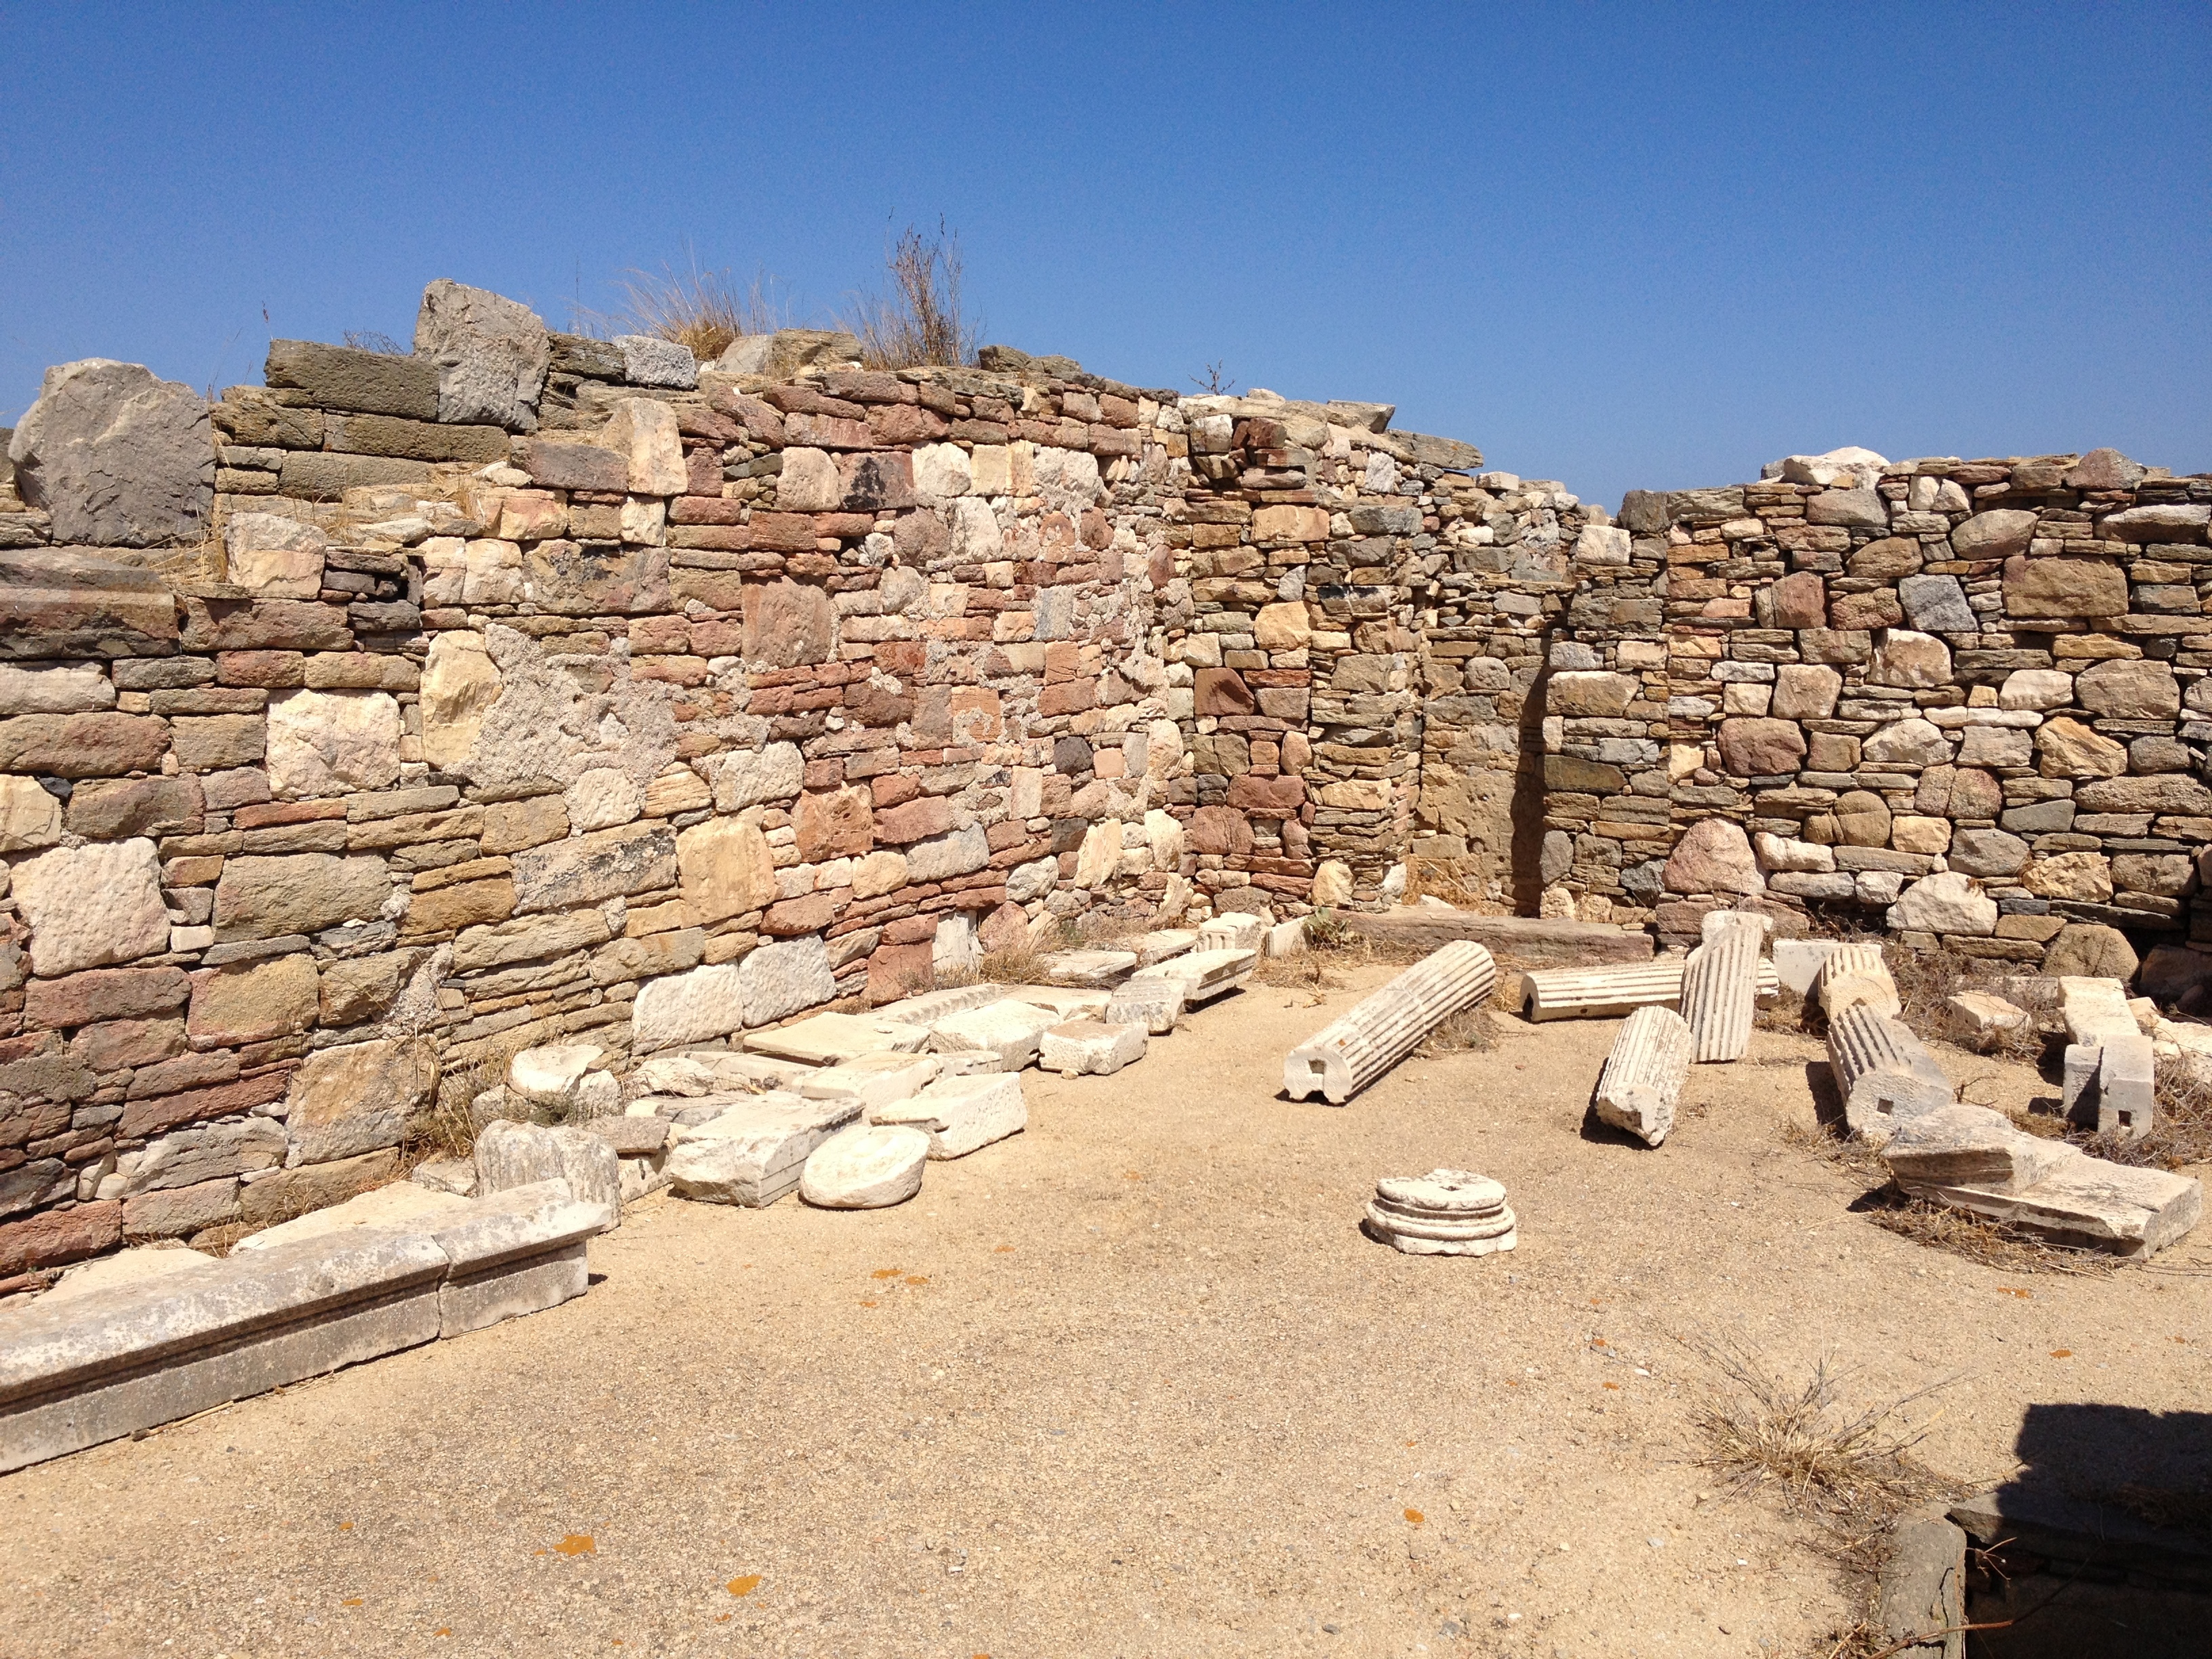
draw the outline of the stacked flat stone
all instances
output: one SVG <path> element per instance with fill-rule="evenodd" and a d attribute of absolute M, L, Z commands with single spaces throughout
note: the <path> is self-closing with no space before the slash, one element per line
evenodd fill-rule
<path fill-rule="evenodd" d="M 1407 1254 L 1480 1255 L 1514 1249 L 1517 1242 L 1517 1220 L 1501 1183 L 1469 1171 L 1439 1168 L 1421 1177 L 1386 1177 L 1377 1182 L 1376 1194 L 1366 1208 L 1363 1228 L 1372 1237 Z"/>
<path fill-rule="evenodd" d="M 1322 1094 L 1330 1104 L 1341 1104 L 1413 1049 L 1442 1020 L 1487 998 L 1496 983 L 1496 965 L 1487 948 L 1470 941 L 1453 941 L 1402 973 L 1289 1053 L 1284 1062 L 1284 1091 L 1293 1100 Z"/>
<path fill-rule="evenodd" d="M 1861 942 L 1838 945 L 1824 961 L 1815 986 L 1821 1008 L 1829 1019 L 1836 1018 L 1845 1006 L 1861 1003 L 1893 1018 L 1902 1015 L 1901 999 L 1878 944 Z"/>
<path fill-rule="evenodd" d="M 1954 1091 L 1936 1059 L 1902 1022 L 1879 1013 L 1868 1006 L 1854 1004 L 1829 1024 L 1827 1044 L 1831 1066 L 1850 1132 L 1877 1148 L 1887 1143 L 1899 1121 L 1953 1104 Z"/>
<path fill-rule="evenodd" d="M 1636 1010 L 1623 1024 L 1601 1073 L 1593 1099 L 1600 1119 L 1636 1134 L 1651 1147 L 1659 1146 L 1671 1131 L 1682 1088 L 1696 1054 L 1696 1038 L 1690 1024 L 1674 1011 L 1656 1005 Z"/>
<path fill-rule="evenodd" d="M 1706 939 L 1687 958 L 1681 981 L 1680 1010 L 1696 1039 L 1696 1060 L 1700 1063 L 1729 1062 L 1741 1058 L 1748 1048 L 1758 987 L 1760 948 L 1767 923 L 1762 916 L 1734 913 L 1715 913 L 1705 918 Z"/>
<path fill-rule="evenodd" d="M 1686 963 L 1680 957 L 1632 965 L 1527 970 L 1522 975 L 1522 1016 L 1534 1023 L 1555 1019 L 1620 1018 L 1645 1006 L 1679 1006 Z M 1764 1005 L 1779 994 L 1780 981 L 1771 961 L 1761 958 L 1757 969 L 1756 1000 Z"/>

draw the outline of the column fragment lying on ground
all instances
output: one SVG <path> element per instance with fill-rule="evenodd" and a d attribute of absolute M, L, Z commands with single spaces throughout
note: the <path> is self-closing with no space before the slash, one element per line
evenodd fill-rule
<path fill-rule="evenodd" d="M 1495 963 L 1486 947 L 1455 940 L 1401 974 L 1285 1056 L 1284 1091 L 1293 1100 L 1321 1093 L 1331 1104 L 1341 1104 L 1411 1050 L 1444 1018 L 1488 997 L 1497 981 Z"/>

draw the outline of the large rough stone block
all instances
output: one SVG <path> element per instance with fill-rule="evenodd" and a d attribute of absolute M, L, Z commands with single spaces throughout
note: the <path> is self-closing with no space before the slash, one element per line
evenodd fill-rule
<path fill-rule="evenodd" d="M 325 853 L 285 855 L 250 855 L 227 859 L 216 884 L 212 920 L 219 942 L 317 933 L 345 921 L 368 921 L 376 919 L 392 893 L 391 878 L 382 860 L 373 856 L 343 857 Z"/>
<path fill-rule="evenodd" d="M 741 1029 L 744 1020 L 737 963 L 700 966 L 683 973 L 646 981 L 641 985 L 632 1010 L 632 1047 L 637 1054 L 710 1041 Z"/>
<path fill-rule="evenodd" d="M 314 1024 L 319 1008 L 318 975 L 312 957 L 303 951 L 265 961 L 201 970 L 193 975 L 193 994 L 185 1026 L 190 1036 L 210 1044 L 232 1044 L 267 1041 L 306 1030 Z"/>
<path fill-rule="evenodd" d="M 400 1143 L 411 1116 L 426 1104 L 440 1075 L 434 1046 L 425 1038 L 391 1038 L 318 1050 L 293 1073 L 286 1098 L 287 1165 L 294 1166 L 350 1158 Z"/>
<path fill-rule="evenodd" d="M 1723 818 L 1707 818 L 1692 824 L 1677 844 L 1665 866 L 1662 879 L 1667 891 L 1755 895 L 1765 889 L 1747 836 L 1740 825 Z"/>
<path fill-rule="evenodd" d="M 120 713 L 100 712 L 70 714 L 29 714 L 0 720 L 0 769 L 75 779 L 121 775 L 131 772 L 158 770 L 170 742 L 169 725 L 161 719 Z"/>
<path fill-rule="evenodd" d="M 520 434 L 537 430 L 538 404 L 550 359 L 549 333 L 542 319 L 525 306 L 493 293 L 441 278 L 427 284 L 418 311 L 414 339 L 416 353 L 436 364 L 438 422 L 448 423 L 483 422 Z"/>
<path fill-rule="evenodd" d="M 524 555 L 522 568 L 532 599 L 540 608 L 557 614 L 577 616 L 664 612 L 671 608 L 668 552 L 665 547 L 586 545 L 564 538 L 536 542 Z"/>
<path fill-rule="evenodd" d="M 397 701 L 386 692 L 299 690 L 273 698 L 268 707 L 267 762 L 272 791 L 281 799 L 300 799 L 388 788 L 399 778 L 400 714 Z"/>
<path fill-rule="evenodd" d="M 328 547 L 327 537 L 314 526 L 275 514 L 251 512 L 232 514 L 223 529 L 229 581 L 269 599 L 315 599 L 320 592 Z"/>
<path fill-rule="evenodd" d="M 488 1125 L 477 1138 L 474 1153 L 478 1194 L 489 1194 L 552 1180 L 563 1180 L 577 1200 L 619 1212 L 621 1186 L 619 1158 L 610 1141 L 575 1127 L 548 1127 L 501 1120 Z"/>
<path fill-rule="evenodd" d="M 744 622 L 743 654 L 748 661 L 776 667 L 805 665 L 829 660 L 836 647 L 836 611 L 830 596 L 819 587 L 784 580 L 772 583 L 747 585 L 743 592 L 743 608 Z"/>
<path fill-rule="evenodd" d="M 86 549 L 62 547 L 16 549 L 0 560 L 0 658 L 46 659 L 58 656 L 128 656 L 160 651 L 178 637 L 177 603 L 160 574 L 102 558 Z"/>
<path fill-rule="evenodd" d="M 663 825 L 639 823 L 575 837 L 516 853 L 513 859 L 517 914 L 562 909 L 675 885 L 678 872 L 676 836 Z"/>
<path fill-rule="evenodd" d="M 140 838 L 120 842 L 53 848 L 16 865 L 12 878 L 13 895 L 31 929 L 30 951 L 33 971 L 44 978 L 158 954 L 168 949 L 168 915 L 159 888 L 159 865 L 154 842 Z"/>
<path fill-rule="evenodd" d="M 692 825 L 676 836 L 676 852 L 681 893 L 697 922 L 708 923 L 750 912 L 765 910 L 778 896 L 772 852 L 764 834 L 750 820 L 722 817 Z"/>
<path fill-rule="evenodd" d="M 434 421 L 438 417 L 439 368 L 434 361 L 421 356 L 405 356 L 304 341 L 271 340 L 265 362 L 264 380 L 270 387 L 303 391 L 317 406 Z"/>
<path fill-rule="evenodd" d="M 628 458 L 629 492 L 641 495 L 672 495 L 684 493 L 689 484 L 675 412 L 670 405 L 653 399 L 635 398 L 620 401 L 599 441 L 605 447 Z"/>
<path fill-rule="evenodd" d="M 52 845 L 60 839 L 63 830 L 62 802 L 31 777 L 0 775 L 0 853 L 23 852 Z"/>
<path fill-rule="evenodd" d="M 809 936 L 763 945 L 748 954 L 738 965 L 738 994 L 746 1027 L 771 1023 L 835 999 L 836 988 L 826 948 L 820 938 Z"/>
<path fill-rule="evenodd" d="M 143 367 L 100 358 L 51 367 L 42 380 L 40 394 L 16 427 L 7 451 L 25 501 L 50 513 L 54 541 L 96 546 L 143 547 L 198 540 L 212 504 L 216 461 L 208 404 L 182 384 L 160 380 Z"/>

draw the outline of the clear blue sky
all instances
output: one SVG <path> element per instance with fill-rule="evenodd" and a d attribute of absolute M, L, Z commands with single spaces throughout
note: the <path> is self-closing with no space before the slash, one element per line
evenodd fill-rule
<path fill-rule="evenodd" d="M 2038 453 L 2110 444 L 2181 472 L 2212 469 L 2212 9 L 2206 6 L 31 6 L 0 0 L 9 88 L 0 114 L 0 424 L 28 404 L 44 365 L 92 355 L 133 359 L 197 386 L 257 380 L 266 339 L 374 329 L 406 340 L 422 283 L 446 275 L 530 301 L 558 328 L 575 302 L 605 308 L 625 268 L 684 262 L 775 275 L 800 312 L 823 317 L 876 275 L 890 229 L 943 216 L 960 230 L 987 336 L 1143 385 L 1185 385 L 1209 362 L 1288 396 L 1393 400 L 1401 426 L 1473 439 L 1498 467 L 1563 479 L 1586 496 L 1746 479 L 1781 453 L 1862 442 L 1890 455 Z"/>

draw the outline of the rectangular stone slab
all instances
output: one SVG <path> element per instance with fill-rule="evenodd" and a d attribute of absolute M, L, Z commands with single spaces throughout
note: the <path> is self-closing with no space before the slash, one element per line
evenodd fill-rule
<path fill-rule="evenodd" d="M 1024 1001 L 1010 1000 L 967 1011 L 945 1018 L 932 1029 L 928 1042 L 933 1051 L 988 1050 L 998 1055 L 1002 1069 L 1011 1072 L 1021 1069 L 1035 1060 L 1043 1031 L 1065 1018 L 1065 1014 Z"/>
<path fill-rule="evenodd" d="M 1464 911 L 1424 908 L 1368 915 L 1339 908 L 1334 917 L 1351 930 L 1382 941 L 1430 951 L 1454 939 L 1468 939 L 1508 954 L 1519 962 L 1540 966 L 1570 966 L 1612 963 L 1650 962 L 1655 952 L 1651 936 L 1603 923 L 1509 916 L 1488 916 Z"/>
<path fill-rule="evenodd" d="M 957 1158 L 1020 1131 L 1026 1127 L 1026 1107 L 1018 1077 L 1007 1072 L 939 1079 L 913 1097 L 869 1110 L 869 1121 L 878 1124 L 902 1124 L 925 1130 L 930 1136 L 929 1158 L 935 1160 Z"/>
<path fill-rule="evenodd" d="M 1108 988 L 1118 982 L 1139 964 L 1137 954 L 1127 951 L 1081 950 L 1047 954 L 1039 959 L 1049 981 L 1055 985 L 1089 988 Z"/>
<path fill-rule="evenodd" d="M 744 1038 L 748 1050 L 779 1058 L 819 1065 L 831 1065 L 866 1054 L 886 1052 L 919 1052 L 927 1040 L 927 1030 L 878 1018 L 824 1012 L 782 1026 L 748 1031 Z"/>
<path fill-rule="evenodd" d="M 35 1303 L 0 1326 L 0 1469 L 13 1469 L 433 1339 L 441 1330 L 440 1288 L 449 1265 L 443 1251 L 426 1235 L 364 1228 L 340 1237 L 312 1239 L 89 1295 L 46 1310 Z"/>
<path fill-rule="evenodd" d="M 943 1067 L 939 1057 L 928 1054 L 882 1054 L 866 1055 L 819 1071 L 797 1083 L 796 1091 L 807 1098 L 852 1097 L 860 1102 L 864 1109 L 909 1097 L 935 1080 Z"/>
<path fill-rule="evenodd" d="M 871 1012 L 871 1017 L 903 1025 L 927 1027 L 952 1014 L 1004 1000 L 1013 988 L 988 982 L 966 986 L 949 987 L 880 1005 Z"/>
<path fill-rule="evenodd" d="M 1115 994 L 1108 990 L 1046 986 L 1018 987 L 1008 1000 L 1054 1012 L 1063 1019 L 1093 1018 L 1101 1016 Z"/>

